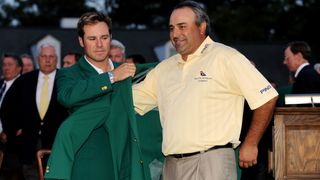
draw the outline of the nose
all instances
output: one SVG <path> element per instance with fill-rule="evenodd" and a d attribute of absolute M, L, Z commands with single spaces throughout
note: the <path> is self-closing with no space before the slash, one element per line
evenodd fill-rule
<path fill-rule="evenodd" d="M 285 64 L 287 64 L 287 60 L 285 58 L 283 61 L 283 64 L 287 65 Z"/>
<path fill-rule="evenodd" d="M 101 47 L 102 45 L 102 40 L 101 39 L 97 39 L 96 43 L 97 47 Z"/>
<path fill-rule="evenodd" d="M 175 38 L 178 37 L 179 32 L 178 32 L 177 28 L 172 28 L 170 31 L 170 35 L 173 40 Z"/>

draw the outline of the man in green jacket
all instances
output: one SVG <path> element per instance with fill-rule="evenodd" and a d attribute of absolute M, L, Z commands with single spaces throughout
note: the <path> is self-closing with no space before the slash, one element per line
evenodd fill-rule
<path fill-rule="evenodd" d="M 140 144 L 132 101 L 131 84 L 131 77 L 133 77 L 136 70 L 134 64 L 124 63 L 120 65 L 114 64 L 108 59 L 111 37 L 111 20 L 107 17 L 100 13 L 92 12 L 83 14 L 78 23 L 78 27 L 79 41 L 85 52 L 85 56 L 80 59 L 78 63 L 68 68 L 63 68 L 57 75 L 58 99 L 61 104 L 69 109 L 71 114 L 59 128 L 46 169 L 45 179 L 64 179 L 81 180 L 85 179 L 104 180 L 116 180 L 120 179 L 141 180 L 145 179 Z"/>

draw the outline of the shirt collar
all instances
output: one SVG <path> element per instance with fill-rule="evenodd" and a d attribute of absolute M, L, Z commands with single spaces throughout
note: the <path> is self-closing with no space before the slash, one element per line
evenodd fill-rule
<path fill-rule="evenodd" d="M 99 73 L 97 74 L 101 74 L 104 73 L 102 69 L 99 68 L 94 65 L 88 60 L 86 56 L 84 56 L 85 59 L 89 64 L 90 65 Z M 108 62 L 110 66 L 111 70 L 115 69 L 114 68 L 114 66 L 111 60 L 111 59 L 108 58 Z"/>
<path fill-rule="evenodd" d="M 307 62 L 302 64 L 301 64 L 296 71 L 294 77 L 297 78 L 297 77 L 300 72 L 305 66 L 309 65 L 309 63 Z"/>
<path fill-rule="evenodd" d="M 184 61 L 179 53 L 179 57 L 178 62 L 181 63 L 185 63 L 194 59 L 194 57 L 199 56 L 204 53 L 205 53 L 210 44 L 212 44 L 214 42 L 208 35 L 206 38 L 201 44 L 196 51 L 192 54 L 188 55 L 187 60 L 188 61 Z"/>
<path fill-rule="evenodd" d="M 4 80 L 4 83 L 6 83 L 6 89 L 8 89 L 11 85 L 20 75 L 19 73 L 16 77 L 8 81 Z"/>
<path fill-rule="evenodd" d="M 46 75 L 50 78 L 48 79 L 54 79 L 55 78 L 56 70 L 54 70 L 54 71 Z M 43 79 L 43 77 L 47 74 L 42 73 L 44 72 L 39 71 L 39 78 L 42 79 Z"/>

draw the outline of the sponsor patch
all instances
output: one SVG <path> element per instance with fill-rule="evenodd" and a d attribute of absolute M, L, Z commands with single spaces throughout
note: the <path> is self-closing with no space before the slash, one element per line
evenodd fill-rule
<path fill-rule="evenodd" d="M 207 81 L 212 79 L 212 78 L 207 76 L 207 74 L 203 71 L 201 70 L 199 73 L 200 76 L 193 78 L 199 82 L 209 82 Z"/>
<path fill-rule="evenodd" d="M 260 93 L 263 94 L 265 93 L 273 87 L 270 85 L 268 85 L 268 86 L 260 90 Z"/>

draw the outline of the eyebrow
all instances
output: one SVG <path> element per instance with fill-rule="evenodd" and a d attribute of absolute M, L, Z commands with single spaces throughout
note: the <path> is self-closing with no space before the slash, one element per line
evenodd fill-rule
<path fill-rule="evenodd" d="M 183 22 L 175 24 L 178 26 L 184 25 L 188 24 L 186 22 Z M 171 24 L 168 26 L 169 28 L 175 26 Z"/>
<path fill-rule="evenodd" d="M 110 34 L 102 34 L 104 35 L 97 36 L 93 35 L 91 36 L 87 36 L 87 38 L 99 37 L 103 37 L 106 36 L 110 37 Z"/>

